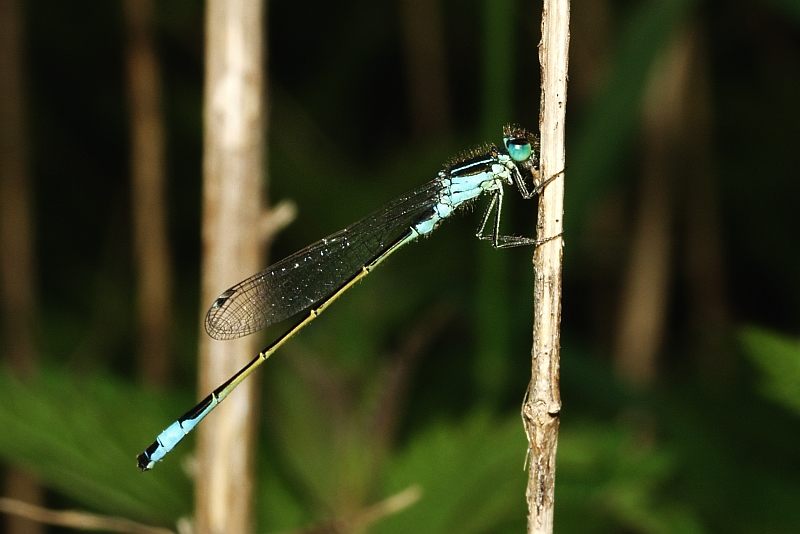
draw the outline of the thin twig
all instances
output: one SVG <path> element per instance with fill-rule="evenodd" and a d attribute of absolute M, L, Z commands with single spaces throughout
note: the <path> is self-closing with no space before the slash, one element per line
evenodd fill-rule
<path fill-rule="evenodd" d="M 337 532 L 358 532 L 363 531 L 381 519 L 398 513 L 416 503 L 422 496 L 422 488 L 415 484 L 383 500 L 365 508 L 352 517 L 344 519 L 337 519 L 297 531 L 296 534 L 309 534 Z"/>
<path fill-rule="evenodd" d="M 172 530 L 146 525 L 124 518 L 94 514 L 75 510 L 52 510 L 37 506 L 14 499 L 0 497 L 0 512 L 28 519 L 40 523 L 82 530 L 99 530 L 113 532 L 136 534 L 172 534 Z"/>
<path fill-rule="evenodd" d="M 412 485 L 404 490 L 368 507 L 355 517 L 348 521 L 352 531 L 361 531 L 383 518 L 397 513 L 415 504 L 422 496 L 422 490 L 420 486 L 416 485 Z"/>
<path fill-rule="evenodd" d="M 526 497 L 528 508 L 528 533 L 551 533 L 553 529 L 555 464 L 561 402 L 559 390 L 559 375 L 562 261 L 563 238 L 548 240 L 534 251 L 534 313 L 532 357 L 532 374 L 522 411 L 523 422 L 529 443 L 529 473 Z M 539 200 L 537 226 L 537 240 L 561 236 L 562 230 L 565 157 L 564 144 L 564 126 L 566 102 L 569 31 L 569 0 L 544 0 L 542 19 L 542 34 L 539 50 L 542 84 L 540 110 L 541 159 L 541 177 L 561 176 L 548 185 Z"/>
<path fill-rule="evenodd" d="M 259 220 L 260 236 L 263 243 L 267 244 L 271 243 L 274 237 L 294 221 L 297 215 L 297 206 L 292 200 L 283 200 L 263 212 Z"/>

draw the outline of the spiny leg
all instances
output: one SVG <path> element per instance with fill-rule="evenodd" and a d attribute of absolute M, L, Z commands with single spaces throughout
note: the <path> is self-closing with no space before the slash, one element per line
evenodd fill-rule
<path fill-rule="evenodd" d="M 518 169 L 513 173 L 515 183 L 521 195 L 524 199 L 529 199 L 540 195 L 547 185 L 548 185 L 559 176 L 564 174 L 565 170 L 563 169 L 548 178 L 541 183 L 537 185 L 534 177 L 534 187 L 532 191 L 528 191 L 521 173 L 520 173 Z M 538 170 L 531 172 L 535 176 L 539 174 Z"/>
<path fill-rule="evenodd" d="M 482 220 L 477 231 L 475 235 L 478 239 L 483 240 L 489 238 L 489 236 L 485 236 L 484 232 L 486 224 L 494 208 L 497 201 L 497 195 L 493 194 L 489 203 L 482 217 Z"/>
<path fill-rule="evenodd" d="M 520 236 L 504 235 L 500 235 L 500 227 L 503 197 L 503 189 L 498 189 L 492 196 L 488 207 L 482 218 L 481 224 L 475 236 L 482 240 L 488 240 L 493 248 L 500 249 L 522 246 L 538 246 L 561 236 L 562 234 L 541 239 Z M 492 235 L 485 235 L 485 227 L 493 209 L 495 210 L 495 216 Z M 555 177 L 549 179 L 545 184 L 550 182 Z"/>

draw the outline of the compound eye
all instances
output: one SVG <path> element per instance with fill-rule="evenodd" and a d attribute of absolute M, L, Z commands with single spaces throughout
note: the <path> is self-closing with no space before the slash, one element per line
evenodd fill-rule
<path fill-rule="evenodd" d="M 526 138 L 511 138 L 505 140 L 505 146 L 510 157 L 517 163 L 522 163 L 528 160 L 532 154 L 532 147 L 530 141 Z"/>

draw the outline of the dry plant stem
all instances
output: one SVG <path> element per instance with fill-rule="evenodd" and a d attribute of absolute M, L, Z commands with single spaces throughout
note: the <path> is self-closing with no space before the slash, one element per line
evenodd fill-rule
<path fill-rule="evenodd" d="M 0 118 L 0 251 L 0 337 L 4 359 L 17 377 L 28 378 L 35 374 L 38 366 L 34 333 L 36 317 L 37 289 L 34 274 L 38 271 L 34 242 L 35 234 L 32 201 L 32 183 L 28 162 L 27 125 L 25 79 L 25 46 L 24 4 L 16 0 L 0 1 Z M 3 492 L 36 503 L 43 502 L 43 490 L 34 476 L 17 468 L 9 468 L 5 474 Z M 42 532 L 38 525 L 17 517 L 4 519 L 6 530 L 9 534 Z"/>
<path fill-rule="evenodd" d="M 169 355 L 169 333 L 172 329 L 170 308 L 172 279 L 166 230 L 165 173 L 164 130 L 160 99 L 161 84 L 153 37 L 153 0 L 125 0 L 124 7 L 128 41 L 127 54 L 127 83 L 130 117 L 132 210 L 134 226 L 134 255 L 136 259 L 139 343 L 137 359 L 140 375 L 147 384 L 166 387 L 171 359 Z"/>
<path fill-rule="evenodd" d="M 365 530 L 371 525 L 386 517 L 396 514 L 415 504 L 422 497 L 422 488 L 416 485 L 412 485 L 404 490 L 385 499 L 365 509 L 356 517 L 350 519 L 347 523 L 347 528 L 343 531 L 352 531 L 356 532 Z"/>
<path fill-rule="evenodd" d="M 563 238 L 555 238 L 538 247 L 534 253 L 534 314 L 532 360 L 532 375 L 522 410 L 523 422 L 529 443 L 529 471 L 526 499 L 528 506 L 528 533 L 549 533 L 553 531 L 555 464 L 561 403 L 559 389 L 560 330 Z M 544 178 L 553 176 L 565 170 L 564 127 L 566 101 L 569 33 L 569 0 L 544 0 L 542 19 L 542 36 L 539 48 L 542 85 L 540 109 L 541 173 Z M 537 226 L 537 239 L 545 239 L 562 234 L 564 175 L 559 178 L 550 183 L 539 200 Z"/>
<path fill-rule="evenodd" d="M 413 485 L 385 499 L 362 510 L 355 516 L 345 519 L 336 519 L 328 523 L 316 525 L 293 532 L 297 534 L 325 532 L 361 532 L 367 530 L 371 525 L 376 523 L 382 519 L 398 513 L 413 505 L 421 498 L 423 493 L 422 488 L 417 485 Z"/>
<path fill-rule="evenodd" d="M 681 145 L 693 167 L 683 178 L 682 187 L 692 187 L 692 194 L 680 197 L 686 201 L 687 220 L 684 230 L 687 242 L 685 267 L 690 286 L 690 309 L 694 311 L 689 320 L 701 343 L 697 354 L 697 362 L 704 378 L 721 384 L 728 383 L 734 370 L 731 351 L 726 348 L 730 322 L 727 290 L 728 266 L 723 257 L 720 207 L 719 178 L 713 163 L 714 132 L 709 57 L 705 32 L 698 23 L 688 29 L 691 36 L 690 63 L 687 76 L 692 83 L 684 89 L 688 92 L 684 122 L 681 128 Z"/>
<path fill-rule="evenodd" d="M 297 207 L 294 202 L 287 200 L 283 200 L 270 208 L 262 212 L 259 222 L 261 238 L 262 242 L 266 244 L 271 242 L 279 233 L 293 222 L 297 215 Z"/>
<path fill-rule="evenodd" d="M 23 46 L 25 42 L 22 6 L 15 0 L 0 3 L 0 103 L 0 242 L 2 253 L 0 257 L 0 301 L 2 311 L 0 329 L 4 358 L 20 376 L 32 376 L 36 370 L 34 334 L 37 295 L 34 274 L 37 270 L 34 243 L 33 195 L 28 162 L 26 99 L 23 74 L 25 70 Z"/>
<path fill-rule="evenodd" d="M 645 387 L 653 382 L 657 373 L 657 357 L 664 335 L 671 261 L 673 212 L 671 187 L 674 173 L 674 153 L 680 152 L 679 139 L 684 136 L 680 130 L 686 119 L 686 100 L 689 96 L 689 70 L 692 57 L 692 38 L 688 32 L 680 32 L 663 52 L 654 65 L 649 78 L 644 100 L 643 119 L 643 143 L 644 163 L 638 213 L 633 228 L 633 237 L 621 307 L 620 322 L 615 358 L 615 369 L 627 382 L 639 387 Z"/>
<path fill-rule="evenodd" d="M 107 532 L 112 532 L 134 534 L 172 534 L 170 530 L 141 524 L 124 518 L 106 516 L 71 510 L 52 510 L 37 506 L 18 500 L 6 498 L 0 498 L 0 512 L 26 518 L 34 522 L 80 530 L 99 530 Z"/>
<path fill-rule="evenodd" d="M 260 1 L 244 1 L 209 0 L 206 4 L 206 74 L 204 96 L 204 154 L 202 303 L 211 303 L 225 288 L 262 268 L 264 259 L 262 233 L 265 114 L 263 49 L 265 21 L 264 3 Z M 256 380 L 249 380 L 242 384 L 198 429 L 198 460 L 196 499 L 196 531 L 204 533 L 251 532 L 253 528 L 253 477 Z M 206 394 L 237 371 L 258 349 L 255 336 L 224 343 L 213 341 L 201 331 L 200 338 L 200 395 Z"/>
<path fill-rule="evenodd" d="M 417 132 L 430 132 L 443 131 L 450 121 L 446 60 L 446 55 L 443 40 L 443 25 L 442 7 L 439 2 L 421 2 L 417 0 L 402 0 L 401 5 L 401 15 L 405 60 L 407 64 L 407 85 L 414 127 Z"/>

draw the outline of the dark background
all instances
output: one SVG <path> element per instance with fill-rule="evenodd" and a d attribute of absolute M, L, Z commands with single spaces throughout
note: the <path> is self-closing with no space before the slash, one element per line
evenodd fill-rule
<path fill-rule="evenodd" d="M 573 2 L 567 148 L 561 389 L 563 405 L 556 486 L 557 532 L 796 532 L 800 525 L 800 469 L 797 452 L 800 400 L 800 249 L 797 238 L 797 146 L 800 130 L 800 3 L 791 0 L 712 2 L 681 0 L 637 2 Z M 136 275 L 132 258 L 129 115 L 124 67 L 126 40 L 121 6 L 114 2 L 31 0 L 22 4 L 23 61 L 35 249 L 37 379 L 20 382 L 3 373 L 0 450 L 6 465 L 33 471 L 46 489 L 46 506 L 89 510 L 168 526 L 191 512 L 191 482 L 185 471 L 192 444 L 184 444 L 150 475 L 136 472 L 133 456 L 195 398 L 197 340 L 206 303 L 199 300 L 204 12 L 201 2 L 157 2 L 154 27 L 166 127 L 168 240 L 174 275 L 170 387 L 160 391 L 137 380 Z M 421 502 L 372 526 L 376 532 L 517 532 L 524 528 L 525 439 L 518 413 L 530 372 L 532 270 L 529 249 L 496 251 L 474 239 L 480 206 L 395 256 L 289 345 L 254 378 L 263 382 L 257 501 L 260 532 L 307 527 L 358 510 L 416 483 L 424 489 Z M 271 2 L 268 11 L 268 195 L 272 202 L 290 198 L 298 207 L 297 219 L 276 239 L 269 255 L 276 260 L 356 220 L 384 203 L 432 178 L 446 160 L 469 146 L 500 141 L 501 126 L 510 121 L 537 127 L 539 4 L 523 2 L 432 1 L 415 13 L 439 12 L 428 50 L 442 54 L 438 67 L 415 76 L 410 41 L 427 38 L 409 3 L 355 2 Z M 647 99 L 647 84 L 672 83 L 662 58 L 676 46 L 689 46 L 688 59 L 671 73 L 683 76 L 677 112 L 667 114 L 668 136 L 647 121 L 659 104 Z M 533 235 L 535 206 L 507 195 L 505 233 Z M 647 262 L 636 238 L 651 224 L 661 225 L 659 275 L 636 271 Z M 656 332 L 636 330 L 634 321 L 650 313 Z M 414 105 L 413 94 L 430 96 L 422 108 Z"/>

